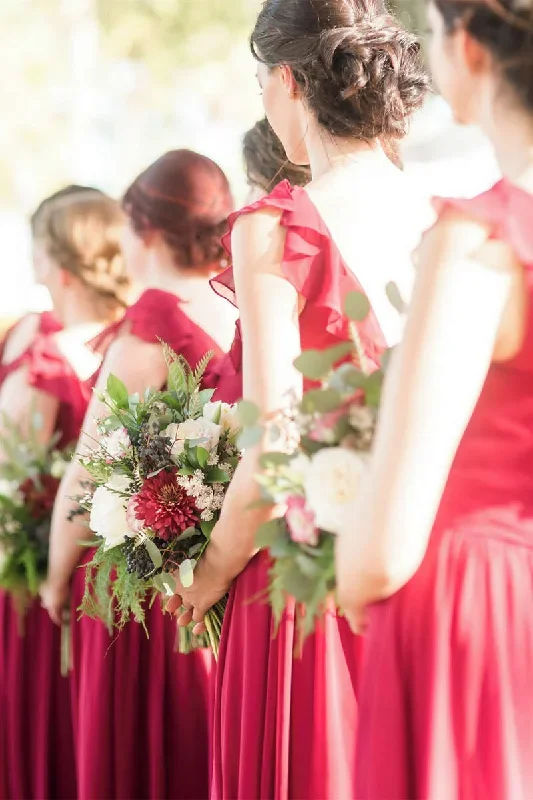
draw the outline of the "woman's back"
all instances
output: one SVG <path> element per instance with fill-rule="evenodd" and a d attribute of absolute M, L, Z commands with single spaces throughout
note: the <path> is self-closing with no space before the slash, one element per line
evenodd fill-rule
<path fill-rule="evenodd" d="M 383 153 L 373 151 L 354 158 L 354 163 L 341 170 L 331 170 L 323 177 L 309 184 L 305 189 L 317 209 L 342 257 L 365 291 L 381 326 L 388 344 L 394 344 L 399 340 L 401 331 L 399 316 L 388 300 L 385 291 L 388 283 L 395 282 L 406 300 L 410 295 L 414 277 L 411 256 L 432 216 L 429 206 L 411 185 L 409 179 L 391 163 Z"/>
<path fill-rule="evenodd" d="M 481 513 L 494 536 L 500 532 L 505 537 L 514 529 L 513 537 L 533 544 L 533 235 L 530 227 L 533 210 L 533 196 L 503 179 L 485 194 L 468 201 L 449 201 L 448 205 L 466 212 L 489 226 L 492 236 L 511 246 L 523 265 L 526 305 L 522 343 L 515 355 L 509 359 L 492 363 L 476 406 L 455 457 L 441 503 L 436 529 L 441 530 L 460 522 L 462 531 L 470 518 L 478 531 Z"/>

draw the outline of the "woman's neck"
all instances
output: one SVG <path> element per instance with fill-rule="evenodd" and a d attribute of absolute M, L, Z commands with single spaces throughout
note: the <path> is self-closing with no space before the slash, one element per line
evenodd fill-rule
<path fill-rule="evenodd" d="M 219 271 L 213 264 L 202 268 L 181 268 L 170 258 L 154 252 L 150 254 L 144 268 L 146 278 L 143 282 L 143 289 L 156 289 L 180 296 L 186 299 L 189 288 L 196 284 L 201 283 L 207 285 L 210 278 L 214 277 Z"/>
<path fill-rule="evenodd" d="M 377 140 L 369 142 L 353 139 L 342 139 L 330 136 L 320 126 L 313 122 L 309 122 L 305 138 L 305 143 L 310 162 L 313 181 L 316 180 L 332 169 L 340 168 L 357 161 L 379 158 L 386 159 L 380 144 Z"/>
<path fill-rule="evenodd" d="M 492 143 L 500 169 L 503 175 L 511 181 L 527 191 L 533 193 L 533 116 L 514 112 L 507 108 L 498 113 L 489 114 L 485 123 L 480 125 Z"/>

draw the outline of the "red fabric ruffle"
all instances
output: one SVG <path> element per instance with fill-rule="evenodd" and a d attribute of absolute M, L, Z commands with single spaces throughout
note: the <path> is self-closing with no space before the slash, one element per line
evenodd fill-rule
<path fill-rule="evenodd" d="M 306 191 L 299 187 L 292 187 L 288 181 L 283 181 L 268 195 L 229 216 L 229 232 L 223 239 L 224 246 L 231 257 L 231 233 L 236 222 L 241 216 L 267 208 L 281 211 L 280 223 L 287 233 L 281 267 L 283 274 L 305 300 L 307 306 L 312 307 L 316 318 L 316 310 L 321 309 L 325 316 L 321 320 L 327 333 L 335 340 L 344 341 L 350 338 L 348 322 L 344 313 L 344 302 L 347 294 L 356 291 L 364 293 L 363 289 L 356 277 L 347 267 L 326 226 Z M 370 313 L 365 321 L 357 325 L 360 338 L 368 359 L 374 366 L 378 366 L 380 355 L 387 346 L 375 314 Z M 215 291 L 237 306 L 232 267 L 213 279 L 211 283 Z M 302 339 L 304 339 L 305 307 L 301 316 Z M 241 348 L 235 346 L 235 357 L 240 357 Z M 233 360 L 235 368 L 241 366 Z"/>

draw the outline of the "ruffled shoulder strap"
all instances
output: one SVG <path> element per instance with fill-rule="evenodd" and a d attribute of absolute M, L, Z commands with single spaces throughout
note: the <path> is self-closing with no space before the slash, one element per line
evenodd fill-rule
<path fill-rule="evenodd" d="M 349 336 L 349 326 L 344 311 L 344 302 L 347 294 L 356 291 L 364 294 L 364 290 L 354 274 L 346 265 L 327 227 L 306 191 L 299 187 L 292 187 L 288 181 L 282 181 L 271 193 L 230 216 L 229 221 L 229 231 L 222 241 L 231 257 L 231 232 L 238 218 L 264 208 L 278 209 L 281 213 L 280 224 L 285 228 L 286 236 L 282 265 L 282 271 L 286 278 L 306 301 L 306 307 L 311 306 L 325 310 L 326 314 L 325 326 L 328 333 L 339 340 L 346 340 Z M 358 326 L 358 332 L 367 357 L 376 364 L 387 345 L 375 314 L 370 313 L 366 320 Z M 231 267 L 211 281 L 215 291 L 236 305 L 235 288 Z"/>
<path fill-rule="evenodd" d="M 182 355 L 193 368 L 208 351 L 212 351 L 214 356 L 204 377 L 204 385 L 213 387 L 222 352 L 216 342 L 186 314 L 182 307 L 184 303 L 172 293 L 154 289 L 147 289 L 135 303 L 129 307 L 120 321 L 108 327 L 89 343 L 91 348 L 104 356 L 113 341 L 121 335 L 130 334 L 147 343 L 158 344 L 162 341 L 171 346 L 174 351 Z"/>
<path fill-rule="evenodd" d="M 533 265 L 533 196 L 504 178 L 487 191 L 470 199 L 454 198 L 435 198 L 434 204 L 440 216 L 448 209 L 455 209 L 463 212 L 472 218 L 489 226 L 491 238 L 506 242 L 512 247 L 520 261 L 525 265 Z"/>
<path fill-rule="evenodd" d="M 46 335 L 56 333 L 62 330 L 62 325 L 52 312 L 44 311 L 39 316 L 39 333 Z"/>
<path fill-rule="evenodd" d="M 22 357 L 22 365 L 26 365 L 28 372 L 28 383 L 35 388 L 57 398 L 60 402 L 77 408 L 80 404 L 80 397 L 85 394 L 82 389 L 83 384 L 65 355 L 61 351 L 58 345 L 54 334 L 39 334 L 35 339 L 32 345 Z"/>
<path fill-rule="evenodd" d="M 44 312 L 40 314 L 30 313 L 20 319 L 10 327 L 4 336 L 0 344 L 0 384 L 12 373 L 16 371 L 22 364 L 26 353 L 30 351 L 34 344 L 36 338 L 42 335 L 48 335 L 60 331 L 63 327 L 51 312 Z M 6 349 L 11 337 L 21 326 L 30 326 L 28 332 L 28 345 L 17 356 L 9 361 L 4 363 L 4 358 L 7 354 Z"/>

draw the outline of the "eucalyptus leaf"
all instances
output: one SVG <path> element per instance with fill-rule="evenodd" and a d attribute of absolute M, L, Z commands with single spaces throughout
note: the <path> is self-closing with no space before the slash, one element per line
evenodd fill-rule
<path fill-rule="evenodd" d="M 366 381 L 365 388 L 365 404 L 373 408 L 377 408 L 380 404 L 383 379 L 383 374 L 380 372 L 376 372 L 369 376 Z"/>
<path fill-rule="evenodd" d="M 389 367 L 391 358 L 394 352 L 394 348 L 390 348 L 385 350 L 381 357 L 380 362 L 382 372 L 386 372 Z"/>
<path fill-rule="evenodd" d="M 360 292 L 354 292 L 347 293 L 344 304 L 344 312 L 349 319 L 356 322 L 361 322 L 366 319 L 370 311 L 370 304 L 368 298 Z"/>
<path fill-rule="evenodd" d="M 391 304 L 400 314 L 404 314 L 407 310 L 407 305 L 403 299 L 396 283 L 391 281 L 387 284 L 386 289 L 386 294 L 388 299 Z"/>
<path fill-rule="evenodd" d="M 317 412 L 324 413 L 328 413 L 338 409 L 342 403 L 342 398 L 340 394 L 336 389 L 330 388 L 326 389 L 321 389 L 311 390 L 305 393 L 301 402 L 301 409 L 305 414 Z"/>
<path fill-rule="evenodd" d="M 341 392 L 346 392 L 350 390 L 363 388 L 366 380 L 365 374 L 359 369 L 352 364 L 346 363 L 339 366 L 331 376 L 328 381 L 328 387 Z"/>
<path fill-rule="evenodd" d="M 269 467 L 285 466 L 289 465 L 291 461 L 291 456 L 286 453 L 280 452 L 268 452 L 261 455 L 259 459 L 259 464 L 261 468 L 266 469 L 271 468 Z"/>
<path fill-rule="evenodd" d="M 177 537 L 177 541 L 181 541 L 180 542 L 193 537 L 197 535 L 198 533 L 197 529 L 194 527 L 189 527 L 181 533 L 179 537 Z"/>
<path fill-rule="evenodd" d="M 116 406 L 122 409 L 127 409 L 129 406 L 129 398 L 128 391 L 123 382 L 114 375 L 110 374 L 107 380 L 107 392 L 112 401 L 116 404 Z"/>
<path fill-rule="evenodd" d="M 294 362 L 295 368 L 305 377 L 314 380 L 319 380 L 327 376 L 336 363 L 351 353 L 353 349 L 353 345 L 349 342 L 342 342 L 332 347 L 322 350 L 305 350 Z"/>
<path fill-rule="evenodd" d="M 252 402 L 243 400 L 237 404 L 237 414 L 239 421 L 243 427 L 253 427 L 257 425 L 260 417 L 260 410 L 258 406 Z"/>
<path fill-rule="evenodd" d="M 246 428 L 240 432 L 237 441 L 237 446 L 241 449 L 245 449 L 253 447 L 260 443 L 264 434 L 264 428 L 258 425 L 254 425 Z"/>
<path fill-rule="evenodd" d="M 194 569 L 196 562 L 190 559 L 187 559 L 179 565 L 179 574 L 180 580 L 184 588 L 189 588 L 193 585 L 194 579 Z"/>
<path fill-rule="evenodd" d="M 151 539 L 147 538 L 144 543 L 155 568 L 158 569 L 162 566 L 162 557 L 161 553 L 157 547 Z"/>
<path fill-rule="evenodd" d="M 157 590 L 168 597 L 172 597 L 175 593 L 176 588 L 176 584 L 174 578 L 168 573 L 161 573 L 163 574 L 156 575 L 153 579 L 153 583 Z"/>

